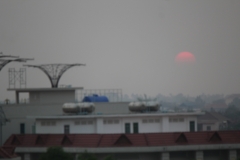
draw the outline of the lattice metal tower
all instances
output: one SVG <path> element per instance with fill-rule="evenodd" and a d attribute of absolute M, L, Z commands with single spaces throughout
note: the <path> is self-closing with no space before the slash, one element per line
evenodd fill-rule
<path fill-rule="evenodd" d="M 26 78 L 27 78 L 26 75 L 26 68 L 21 68 L 17 71 L 16 72 L 15 68 L 9 68 L 9 88 L 15 88 L 16 86 L 16 82 L 20 82 L 18 83 L 20 88 L 26 88 L 26 81 L 27 83 Z"/>
<path fill-rule="evenodd" d="M 72 67 L 77 66 L 85 66 L 85 64 L 44 64 L 42 65 L 24 65 L 24 66 L 37 68 L 41 70 L 46 74 L 49 79 L 51 83 L 52 88 L 58 88 L 58 84 L 60 79 L 65 71 Z"/>

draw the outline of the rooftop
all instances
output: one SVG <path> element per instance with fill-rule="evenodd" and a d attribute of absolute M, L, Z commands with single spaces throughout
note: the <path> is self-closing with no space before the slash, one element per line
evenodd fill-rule
<path fill-rule="evenodd" d="M 11 91 L 23 92 L 38 91 L 68 91 L 81 90 L 84 88 L 82 87 L 72 87 L 66 88 L 68 87 L 64 87 L 62 88 L 9 88 L 6 90 Z"/>
<path fill-rule="evenodd" d="M 179 112 L 171 113 L 155 112 L 147 113 L 149 112 L 143 113 L 135 113 L 129 112 L 131 113 L 121 114 L 107 114 L 99 113 L 84 115 L 67 115 L 69 114 L 64 115 L 60 115 L 42 116 L 29 116 L 26 118 L 43 119 L 67 119 L 84 118 L 105 118 L 112 117 L 110 118 L 119 117 L 141 117 L 158 116 L 190 116 L 203 115 L 206 113 L 202 112 Z"/>
<path fill-rule="evenodd" d="M 221 145 L 224 149 L 224 144 L 238 145 L 240 142 L 240 136 L 239 138 L 240 131 L 220 131 L 216 132 L 212 131 L 207 131 L 205 132 L 184 132 L 162 133 L 157 133 L 135 134 L 25 134 L 11 135 L 3 145 L 5 147 L 15 147 L 19 148 L 34 147 L 42 147 L 59 146 L 68 147 L 93 148 L 102 148 L 109 147 L 113 148 L 122 147 L 154 147 L 159 146 L 163 147 L 180 146 L 176 149 L 187 146 L 189 147 L 199 145 L 214 145 L 218 147 Z"/>
<path fill-rule="evenodd" d="M 5 159 L 9 159 L 17 157 L 17 156 L 14 152 L 14 147 L 0 147 L 0 159 L 5 158 Z"/>

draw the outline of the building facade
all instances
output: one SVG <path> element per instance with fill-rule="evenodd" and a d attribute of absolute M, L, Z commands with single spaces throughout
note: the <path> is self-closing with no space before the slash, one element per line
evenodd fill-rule
<path fill-rule="evenodd" d="M 28 117 L 31 118 L 35 118 L 36 120 L 35 127 L 36 125 L 36 133 L 38 134 L 51 133 L 55 134 L 59 133 L 63 134 L 64 133 L 78 134 L 85 133 L 93 134 L 97 133 L 99 134 L 122 133 L 148 133 L 171 132 L 178 132 L 197 131 L 197 116 L 204 113 L 136 113 L 132 114 L 100 115 L 70 115 L 52 116 L 48 116 Z"/>
<path fill-rule="evenodd" d="M 239 131 L 197 132 L 197 117 L 205 113 L 199 112 L 173 113 L 164 113 L 157 111 L 154 112 L 150 111 L 133 112 L 129 110 L 129 102 L 104 102 L 94 103 L 95 109 L 93 112 L 85 114 L 80 113 L 70 114 L 64 113 L 62 109 L 63 103 L 69 102 L 74 103 L 74 88 L 69 89 L 54 89 L 54 92 L 49 89 L 15 89 L 17 99 L 19 92 L 29 92 L 30 100 L 28 104 L 15 104 L 3 105 L 2 107 L 9 121 L 3 128 L 3 148 L 15 155 L 15 152 L 23 160 L 37 160 L 42 153 L 46 152 L 47 148 L 53 146 L 59 146 L 63 147 L 65 151 L 71 153 L 77 158 L 78 154 L 86 151 L 96 154 L 99 160 L 110 154 L 119 160 L 190 160 L 194 159 L 199 160 L 217 160 L 221 159 L 228 160 L 237 160 L 240 156 L 240 146 Z M 12 157 L 19 159 L 19 157 Z"/>

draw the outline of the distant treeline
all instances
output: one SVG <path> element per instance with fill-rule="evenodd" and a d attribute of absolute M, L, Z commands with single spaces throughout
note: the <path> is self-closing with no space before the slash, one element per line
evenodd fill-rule
<path fill-rule="evenodd" d="M 186 102 L 192 102 L 200 100 L 204 101 L 206 103 L 210 103 L 220 99 L 222 99 L 227 96 L 225 96 L 222 94 L 215 94 L 211 95 L 207 94 L 202 94 L 195 97 L 193 96 L 187 96 L 181 93 L 174 95 L 173 94 L 167 95 L 165 95 L 159 94 L 154 97 L 150 97 L 151 99 L 155 99 L 159 101 L 162 101 L 167 102 L 180 104 Z M 131 96 L 130 96 L 126 94 L 123 97 L 123 101 L 135 101 L 139 99 L 137 98 L 144 98 L 145 96 L 141 94 L 131 94 Z"/>

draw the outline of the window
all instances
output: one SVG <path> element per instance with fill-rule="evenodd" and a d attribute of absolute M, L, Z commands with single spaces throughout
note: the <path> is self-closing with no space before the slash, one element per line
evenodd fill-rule
<path fill-rule="evenodd" d="M 88 126 L 89 125 L 93 124 L 93 121 L 89 120 L 88 122 Z"/>
<path fill-rule="evenodd" d="M 43 120 L 45 121 L 41 121 L 41 126 L 55 126 L 56 124 L 56 122 L 54 121 L 47 121 Z"/>
<path fill-rule="evenodd" d="M 108 120 L 108 124 L 112 124 L 113 122 L 113 120 Z"/>
<path fill-rule="evenodd" d="M 160 123 L 160 119 L 142 119 L 142 123 Z"/>
<path fill-rule="evenodd" d="M 114 124 L 118 124 L 119 122 L 119 120 L 114 120 Z"/>
<path fill-rule="evenodd" d="M 184 118 L 179 118 L 179 122 L 184 122 Z"/>
<path fill-rule="evenodd" d="M 95 122 L 92 120 L 80 120 L 82 121 L 78 120 L 73 123 L 76 125 L 91 125 Z"/>
<path fill-rule="evenodd" d="M 75 121 L 75 123 L 74 121 L 75 125 L 80 125 L 80 121 Z"/>
<path fill-rule="evenodd" d="M 194 121 L 190 121 L 189 124 L 190 132 L 195 132 L 195 122 Z"/>
<path fill-rule="evenodd" d="M 153 123 L 154 122 L 153 119 L 149 119 L 148 121 L 149 123 Z"/>
<path fill-rule="evenodd" d="M 130 123 L 125 123 L 125 133 L 131 133 L 130 128 Z"/>
<path fill-rule="evenodd" d="M 211 126 L 207 126 L 207 131 L 211 131 Z"/>
<path fill-rule="evenodd" d="M 119 120 L 117 119 L 104 119 L 103 122 L 105 124 L 119 124 Z"/>
<path fill-rule="evenodd" d="M 25 123 L 20 123 L 20 134 L 25 134 Z"/>
<path fill-rule="evenodd" d="M 85 121 L 81 121 L 81 125 L 86 125 L 88 123 Z"/>
<path fill-rule="evenodd" d="M 169 122 L 176 122 L 174 123 L 179 122 L 184 122 L 184 118 L 169 118 Z"/>
<path fill-rule="evenodd" d="M 64 125 L 64 134 L 69 134 L 70 132 L 70 126 L 68 125 Z"/>
<path fill-rule="evenodd" d="M 177 118 L 173 118 L 172 122 L 178 122 L 178 119 Z"/>
<path fill-rule="evenodd" d="M 45 121 L 42 121 L 41 124 L 41 126 L 45 126 L 46 125 Z"/>
<path fill-rule="evenodd" d="M 133 133 L 139 133 L 138 124 L 139 123 L 133 123 Z"/>

